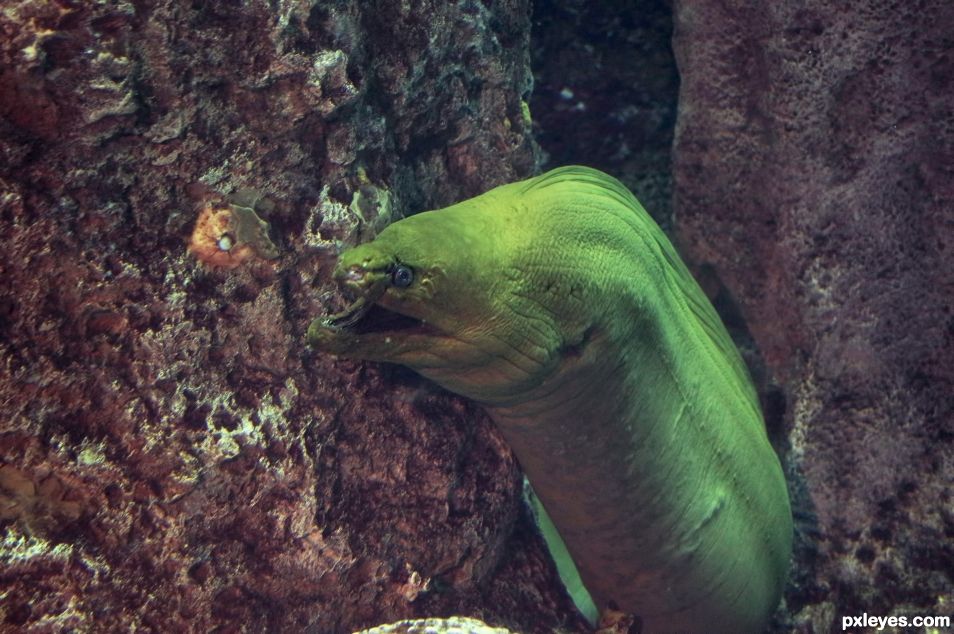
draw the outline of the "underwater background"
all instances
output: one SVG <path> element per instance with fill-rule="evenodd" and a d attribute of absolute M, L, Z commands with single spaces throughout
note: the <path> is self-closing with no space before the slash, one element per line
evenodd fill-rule
<path fill-rule="evenodd" d="M 770 436 L 784 463 L 793 505 L 797 542 L 788 587 L 770 632 L 838 632 L 844 615 L 954 615 L 954 5 L 945 0 L 826 2 L 427 0 L 68 1 L 2 0 L 0 27 L 0 632 L 348 632 L 406 618 L 468 615 L 513 632 L 585 632 L 522 502 L 519 466 L 481 408 L 398 367 L 350 362 L 315 353 L 303 343 L 307 324 L 338 301 L 331 273 L 338 253 L 405 215 L 444 206 L 555 166 L 579 162 L 623 179 L 675 242 L 737 340 L 759 388 Z"/>

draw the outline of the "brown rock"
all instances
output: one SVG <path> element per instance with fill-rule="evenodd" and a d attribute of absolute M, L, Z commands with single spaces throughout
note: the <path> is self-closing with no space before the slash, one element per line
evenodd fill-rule
<path fill-rule="evenodd" d="M 840 628 L 840 615 L 946 614 L 953 598 L 954 551 L 951 539 L 951 479 L 954 472 L 954 291 L 954 172 L 954 59 L 950 37 L 954 8 L 949 2 L 890 3 L 873 0 L 839 7 L 824 2 L 774 3 L 675 2 L 675 50 L 682 78 L 674 160 L 675 211 L 682 244 L 697 261 L 708 264 L 735 297 L 774 380 L 787 432 L 785 447 L 800 543 L 779 631 L 827 631 Z"/>
<path fill-rule="evenodd" d="M 438 207 L 532 173 L 536 157 L 521 103 L 529 96 L 529 2 L 263 2 L 56 3 L 16 0 L 0 11 L 0 444 L 2 475 L 0 509 L 4 545 L 0 561 L 0 630 L 37 631 L 203 631 L 342 632 L 408 617 L 455 613 L 474 615 L 530 632 L 579 626 L 536 537 L 519 511 L 520 477 L 510 454 L 479 410 L 394 369 L 340 363 L 310 353 L 302 339 L 309 319 L 329 308 L 335 293 L 328 274 L 338 250 L 402 214 Z M 257 255 L 227 270 L 205 268 L 186 251 L 199 206 L 215 199 L 252 207 L 269 228 L 254 239 Z"/>

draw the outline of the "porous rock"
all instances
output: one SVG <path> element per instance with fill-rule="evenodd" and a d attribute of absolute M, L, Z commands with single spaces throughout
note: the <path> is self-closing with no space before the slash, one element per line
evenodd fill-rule
<path fill-rule="evenodd" d="M 345 632 L 403 618 L 452 613 L 473 615 L 529 632 L 579 626 L 538 538 L 520 509 L 520 480 L 514 460 L 481 411 L 401 370 L 352 364 L 312 354 L 302 341 L 308 320 L 332 308 L 335 293 L 328 274 L 338 249 L 377 230 L 374 217 L 438 207 L 532 173 L 536 155 L 523 115 L 530 85 L 528 54 L 529 7 L 525 0 L 492 3 L 431 1 L 77 2 L 15 0 L 0 11 L 0 494 L 0 630 L 61 631 Z M 252 257 L 232 269 L 210 268 L 188 252 L 187 243 L 200 211 L 211 202 L 251 207 L 269 225 L 278 258 Z"/>
<path fill-rule="evenodd" d="M 793 497 L 798 547 L 778 631 L 825 632 L 841 628 L 841 615 L 948 615 L 954 600 L 954 502 L 951 485 L 954 468 L 954 220 L 954 52 L 951 39 L 954 5 L 946 1 L 830 3 L 686 2 L 676 0 L 674 45 L 681 81 L 674 159 L 675 216 L 681 245 L 697 263 L 705 264 L 734 298 L 763 357 L 771 382 L 763 385 L 774 435 L 784 454 Z"/>

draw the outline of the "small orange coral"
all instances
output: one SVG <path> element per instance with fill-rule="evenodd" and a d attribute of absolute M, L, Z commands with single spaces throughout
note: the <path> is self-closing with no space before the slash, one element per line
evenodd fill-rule
<path fill-rule="evenodd" d="M 206 204 L 201 211 L 189 243 L 189 251 L 205 264 L 214 267 L 233 269 L 251 257 L 258 257 L 272 259 L 278 256 L 278 250 L 268 236 L 269 224 L 258 217 L 253 209 L 237 205 L 224 205 Z"/>

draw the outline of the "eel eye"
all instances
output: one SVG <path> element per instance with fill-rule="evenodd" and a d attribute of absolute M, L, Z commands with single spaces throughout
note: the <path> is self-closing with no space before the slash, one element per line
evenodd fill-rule
<path fill-rule="evenodd" d="M 398 263 L 391 271 L 391 281 L 394 287 L 405 288 L 411 285 L 414 280 L 414 271 L 409 267 Z"/>

